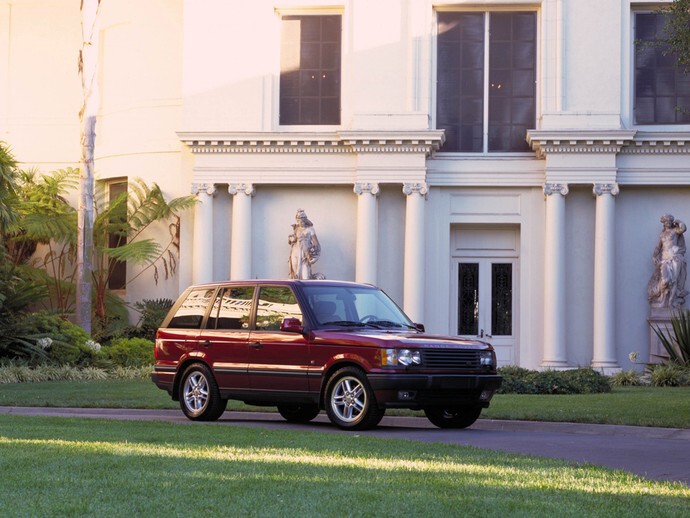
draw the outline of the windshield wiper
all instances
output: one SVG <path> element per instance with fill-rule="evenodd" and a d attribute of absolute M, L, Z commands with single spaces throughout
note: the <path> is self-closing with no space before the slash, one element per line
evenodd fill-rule
<path fill-rule="evenodd" d="M 366 324 L 364 324 L 360 322 L 344 320 L 339 320 L 341 321 L 330 321 L 320 324 L 321 326 L 330 325 L 345 327 L 362 327 Z"/>
<path fill-rule="evenodd" d="M 363 325 L 370 326 L 380 328 L 390 328 L 395 327 L 397 328 L 406 326 L 403 324 L 399 323 L 388 320 L 376 320 L 372 321 L 368 321 Z"/>

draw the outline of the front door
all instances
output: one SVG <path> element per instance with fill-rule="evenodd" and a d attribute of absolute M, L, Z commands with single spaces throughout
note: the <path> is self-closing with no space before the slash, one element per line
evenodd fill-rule
<path fill-rule="evenodd" d="M 487 225 L 468 226 L 456 226 L 452 235 L 453 250 L 451 278 L 451 332 L 464 338 L 484 340 L 492 344 L 496 351 L 499 366 L 518 364 L 517 350 L 519 317 L 517 303 L 518 299 L 519 229 L 513 226 Z"/>

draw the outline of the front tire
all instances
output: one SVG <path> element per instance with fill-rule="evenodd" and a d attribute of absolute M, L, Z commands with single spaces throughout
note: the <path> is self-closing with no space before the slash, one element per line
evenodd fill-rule
<path fill-rule="evenodd" d="M 373 392 L 364 373 L 361 369 L 353 367 L 345 367 L 335 372 L 328 382 L 326 390 L 326 412 L 332 423 L 342 429 L 349 430 L 365 430 L 375 427 L 381 420 L 386 410 L 379 409 Z"/>
<path fill-rule="evenodd" d="M 320 410 L 318 404 L 284 404 L 277 407 L 280 414 L 286 421 L 293 423 L 306 423 L 311 421 L 319 414 Z"/>
<path fill-rule="evenodd" d="M 459 407 L 430 407 L 424 409 L 425 415 L 431 423 L 440 428 L 453 428 L 457 429 L 466 428 L 472 425 L 478 418 L 482 411 L 482 407 L 470 406 L 463 406 Z"/>
<path fill-rule="evenodd" d="M 207 421 L 215 421 L 224 413 L 228 401 L 221 398 L 217 383 L 208 367 L 200 363 L 195 363 L 187 367 L 181 378 L 179 392 L 180 396 L 179 400 L 182 411 L 190 420 Z"/>

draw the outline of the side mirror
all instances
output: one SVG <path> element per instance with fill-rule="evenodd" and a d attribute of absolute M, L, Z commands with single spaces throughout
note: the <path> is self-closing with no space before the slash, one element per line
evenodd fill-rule
<path fill-rule="evenodd" d="M 284 318 L 280 326 L 280 330 L 284 332 L 303 333 L 304 328 L 300 319 L 296 318 Z"/>
<path fill-rule="evenodd" d="M 423 332 L 425 332 L 425 328 L 424 324 L 420 323 L 414 323 L 414 325 L 418 331 Z"/>

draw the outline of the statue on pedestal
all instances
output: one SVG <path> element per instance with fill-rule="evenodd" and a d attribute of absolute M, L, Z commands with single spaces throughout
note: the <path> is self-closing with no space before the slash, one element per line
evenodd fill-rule
<path fill-rule="evenodd" d="M 687 229 L 686 225 L 668 213 L 660 217 L 663 228 L 660 234 L 658 243 L 653 254 L 654 272 L 648 284 L 648 300 L 653 308 L 667 308 L 671 309 L 682 307 L 688 292 L 685 288 L 687 273 L 687 266 L 685 258 L 686 248 L 684 234 Z"/>
<path fill-rule="evenodd" d="M 321 251 L 321 247 L 312 223 L 307 217 L 304 209 L 298 209 L 296 215 L 296 223 L 292 225 L 293 232 L 288 238 L 288 243 L 291 248 L 288 261 L 289 265 L 289 275 L 291 279 L 324 279 L 323 274 L 317 273 L 312 273 L 311 267 L 319 258 Z"/>

